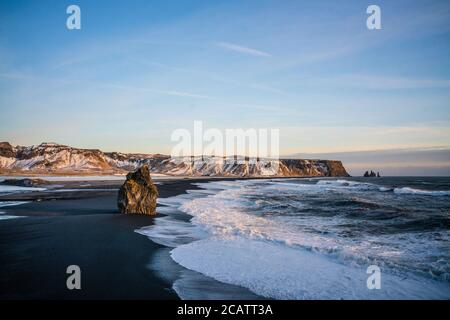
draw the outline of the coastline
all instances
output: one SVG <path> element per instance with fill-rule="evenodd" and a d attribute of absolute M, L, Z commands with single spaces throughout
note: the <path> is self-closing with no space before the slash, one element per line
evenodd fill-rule
<path fill-rule="evenodd" d="M 282 299 L 295 297 L 282 295 L 285 287 L 268 294 L 265 289 L 277 290 L 271 286 L 289 277 L 293 292 L 312 279 L 318 269 L 329 272 L 326 278 L 315 282 L 305 299 L 355 299 L 344 291 L 323 293 L 330 288 L 359 288 L 358 296 L 372 299 L 403 298 L 423 299 L 433 297 L 441 299 L 448 296 L 448 285 L 431 278 L 416 277 L 412 272 L 410 278 L 398 277 L 397 271 L 384 274 L 384 288 L 379 292 L 366 293 L 366 279 L 365 264 L 358 268 L 338 261 L 338 256 L 325 256 L 329 247 L 326 240 L 309 244 L 320 234 L 302 239 L 302 233 L 289 228 L 264 230 L 270 218 L 254 225 L 259 218 L 251 214 L 242 216 L 236 211 L 227 209 L 227 201 L 241 200 L 239 185 L 253 186 L 249 195 L 263 201 L 271 198 L 276 211 L 280 202 L 292 191 L 302 203 L 311 203 L 315 219 L 320 219 L 320 212 L 333 208 L 337 215 L 348 210 L 352 213 L 345 218 L 348 226 L 357 228 L 362 218 L 375 223 L 386 219 L 371 219 L 372 212 L 393 216 L 392 209 L 401 199 L 401 207 L 410 208 L 412 198 L 421 201 L 433 199 L 437 206 L 446 207 L 445 200 L 450 193 L 450 183 L 445 179 L 380 178 L 377 185 L 364 178 L 354 178 L 350 181 L 324 177 L 302 177 L 301 181 L 275 178 L 270 181 L 216 177 L 211 179 L 199 178 L 162 180 L 154 179 L 161 194 L 156 216 L 124 215 L 119 213 L 116 206 L 117 192 L 123 181 L 117 180 L 89 180 L 51 181 L 42 185 L 45 190 L 0 195 L 0 203 L 1 216 L 23 216 L 23 219 L 3 219 L 0 223 L 0 299 L 137 299 L 254 300 L 271 298 Z M 223 228 L 225 232 L 235 227 L 244 232 L 233 241 L 203 238 L 194 227 L 203 211 L 207 226 Z M 81 290 L 70 291 L 66 287 L 68 265 L 78 265 L 81 270 Z M 252 233 L 267 235 L 281 244 L 287 236 L 287 247 L 245 236 L 246 225 Z M 254 266 L 270 266 L 268 270 L 282 270 L 266 274 L 264 268 L 238 279 L 241 269 L 254 270 L 253 261 L 261 261 Z M 345 207 L 335 205 L 335 194 L 347 201 Z M 288 219 L 287 225 L 294 223 L 289 212 L 275 224 L 283 226 L 282 219 Z M 336 230 L 325 216 L 326 230 Z M 304 250 L 309 245 L 314 246 L 319 255 Z M 297 242 L 303 249 L 293 252 L 290 247 Z M 340 273 L 354 275 L 343 279 L 335 276 Z M 424 224 L 414 224 L 419 228 L 430 228 L 426 220 Z M 276 265 L 276 261 L 291 261 L 290 265 Z M 178 206 L 187 200 L 190 204 L 185 209 Z M 273 186 L 277 189 L 283 197 L 275 196 Z M 342 241 L 354 241 L 350 238 L 332 239 Z M 265 260 L 269 257 L 279 256 L 279 259 Z M 326 202 L 317 204 L 317 197 Z M 249 223 L 241 226 L 242 218 Z M 377 199 L 386 199 L 375 205 Z M 319 221 L 314 221 L 315 226 L 320 227 Z M 403 223 L 409 224 L 408 215 Z M 321 290 L 316 284 L 325 285 Z M 204 196 L 215 194 L 212 198 Z M 267 188 L 266 193 L 259 193 Z"/>
<path fill-rule="evenodd" d="M 180 299 L 172 287 L 172 281 L 167 276 L 174 273 L 180 274 L 180 269 L 184 269 L 169 258 L 168 249 L 133 231 L 154 224 L 154 219 L 164 215 L 148 216 L 126 215 L 118 213 L 116 205 L 117 190 L 122 181 L 90 181 L 86 191 L 82 191 L 83 181 L 65 183 L 62 187 L 59 181 L 51 184 L 60 186 L 59 191 L 18 193 L 0 196 L 0 201 L 31 201 L 25 204 L 0 208 L 6 215 L 25 216 L 25 219 L 8 219 L 0 222 L 0 299 Z M 181 179 L 159 182 L 158 187 L 161 198 L 170 197 L 184 193 L 188 189 L 196 189 L 195 179 Z M 67 276 L 66 268 L 73 264 L 81 266 L 81 290 L 67 290 L 66 285 Z M 231 293 L 241 289 L 226 285 Z M 207 278 L 200 275 L 200 282 Z M 211 279 L 207 286 L 216 281 Z"/>

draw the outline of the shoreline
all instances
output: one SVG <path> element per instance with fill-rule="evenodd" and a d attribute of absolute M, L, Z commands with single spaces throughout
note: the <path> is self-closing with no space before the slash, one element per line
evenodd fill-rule
<path fill-rule="evenodd" d="M 318 267 L 330 273 L 326 281 L 340 281 L 334 276 L 337 271 L 351 274 L 365 284 L 365 269 L 348 266 L 332 258 L 309 253 L 302 249 L 293 253 L 290 248 L 276 248 L 269 243 L 247 240 L 241 245 L 239 241 L 223 242 L 193 235 L 194 242 L 187 242 L 191 236 L 183 226 L 197 217 L 198 211 L 178 210 L 179 201 L 199 198 L 200 207 L 219 216 L 219 228 L 221 217 L 226 218 L 229 212 L 224 205 L 210 203 L 201 200 L 206 194 L 212 194 L 204 184 L 212 181 L 209 189 L 213 192 L 221 190 L 217 181 L 252 180 L 257 179 L 190 179 L 156 181 L 160 194 L 156 216 L 131 215 L 120 214 L 116 208 L 117 190 L 123 181 L 52 181 L 44 186 L 48 190 L 0 195 L 0 202 L 11 201 L 27 202 L 14 206 L 0 206 L 0 212 L 6 215 L 27 217 L 23 219 L 3 219 L 0 223 L 0 298 L 7 300 L 14 299 L 152 299 L 257 300 L 272 296 L 247 285 L 264 283 L 264 269 L 246 275 L 253 277 L 251 282 L 235 278 L 251 256 L 256 261 L 264 259 L 254 267 L 268 263 L 260 253 L 267 251 L 269 256 L 285 256 L 293 263 L 283 272 L 270 273 L 272 284 L 280 283 L 277 274 L 291 277 L 290 284 L 301 280 L 307 284 L 309 279 L 299 280 L 300 275 L 313 275 Z M 405 297 L 414 298 L 441 297 L 445 285 L 434 279 L 414 276 L 410 279 L 399 279 L 396 272 L 387 272 L 384 276 L 387 291 L 369 298 Z M 448 191 L 436 191 L 434 185 L 425 185 L 419 180 L 381 178 L 384 184 L 372 186 L 368 195 L 390 199 L 397 193 L 392 189 L 379 187 L 397 185 L 405 202 L 409 196 L 432 197 L 441 204 Z M 319 192 L 323 185 L 336 191 L 342 190 L 344 196 L 353 189 L 349 196 L 367 184 L 365 178 L 357 178 L 355 184 L 340 180 L 317 184 Z M 81 290 L 70 291 L 66 287 L 66 268 L 73 264 L 81 266 Z M 369 201 L 351 200 L 369 213 L 375 210 Z M 222 265 L 224 255 L 228 268 L 217 274 L 211 272 Z M 237 184 L 265 184 L 265 181 L 236 181 Z M 175 246 L 167 241 L 170 235 L 181 240 Z M 293 186 L 277 179 L 266 179 L 270 183 Z M 316 186 L 315 181 L 302 179 L 301 185 Z M 363 212 L 359 211 L 355 218 L 349 217 L 349 223 L 356 223 Z M 439 188 L 449 183 L 435 179 L 435 185 Z M 327 296 L 319 294 L 310 297 L 321 297 L 336 298 L 335 293 Z M 146 227 L 153 225 L 149 233 L 141 232 Z M 430 288 L 424 291 L 417 290 L 423 285 Z M 393 296 L 388 295 L 391 289 L 398 292 Z M 347 288 L 356 283 L 346 283 Z M 333 285 L 322 288 L 324 292 Z M 225 189 L 231 183 L 225 182 Z M 404 293 L 413 290 L 409 296 Z M 285 296 L 274 295 L 279 299 Z M 269 270 L 277 270 L 275 266 Z"/>
<path fill-rule="evenodd" d="M 185 267 L 202 273 L 224 282 L 245 287 L 263 296 L 279 299 L 448 299 L 449 289 L 445 269 L 435 266 L 433 257 L 410 254 L 398 247 L 397 251 L 402 253 L 401 259 L 394 261 L 383 257 L 383 252 L 388 252 L 397 241 L 408 248 L 415 248 L 419 241 L 404 241 L 404 237 L 417 232 L 392 232 L 384 233 L 379 231 L 395 218 L 398 225 L 411 227 L 412 220 L 422 236 L 441 234 L 442 240 L 428 238 L 428 251 L 438 254 L 445 252 L 446 231 L 430 226 L 428 222 L 403 214 L 402 209 L 392 213 L 393 206 L 401 204 L 407 211 L 413 198 L 420 202 L 431 196 L 436 206 L 447 207 L 444 197 L 450 195 L 449 191 L 436 191 L 435 187 L 442 188 L 443 181 L 433 180 L 433 184 L 419 180 L 413 181 L 383 178 L 381 184 L 371 184 L 361 178 L 356 180 L 312 181 L 299 180 L 291 184 L 278 180 L 199 184 L 202 190 L 190 192 L 188 197 L 180 196 L 163 203 L 167 205 L 169 216 L 144 233 L 156 242 L 176 248 L 170 252 L 173 260 Z M 380 265 L 383 271 L 383 289 L 375 291 L 367 290 L 367 269 L 370 264 Z M 378 235 L 373 239 L 384 247 L 384 251 L 372 250 L 368 252 L 365 239 L 359 236 L 361 220 L 372 224 L 367 233 Z M 294 217 L 301 201 L 302 209 L 309 205 L 309 209 L 302 211 L 311 213 L 319 232 L 311 231 L 304 219 L 300 226 L 289 227 L 297 222 Z M 190 224 L 182 223 L 179 212 L 187 213 L 194 218 Z M 431 263 L 425 268 L 408 262 L 418 258 L 423 263 Z M 344 231 L 356 236 L 336 238 L 332 235 Z M 289 208 L 283 207 L 286 198 L 296 202 Z M 400 188 L 394 189 L 381 186 L 393 186 L 392 182 Z M 386 199 L 378 205 L 374 205 L 375 200 Z M 255 199 L 263 201 L 262 205 L 254 204 Z M 336 194 L 340 195 L 341 203 L 336 202 Z M 414 189 L 425 185 L 428 190 Z M 320 230 L 329 230 L 330 236 Z M 439 213 L 432 218 L 440 219 Z M 342 201 L 347 203 L 342 209 Z M 417 209 L 410 209 L 415 214 Z M 324 196 L 323 189 L 328 190 Z M 340 277 L 344 273 L 348 277 Z"/>
<path fill-rule="evenodd" d="M 170 249 L 154 242 L 134 231 L 143 227 L 153 225 L 156 218 L 166 216 L 159 213 L 155 216 L 125 215 L 119 213 L 116 206 L 117 191 L 122 181 L 89 181 L 89 191 L 77 190 L 84 181 L 73 181 L 63 184 L 59 181 L 49 184 L 50 190 L 2 195 L 0 201 L 31 201 L 20 205 L 1 207 L 5 215 L 24 216 L 24 219 L 4 219 L 0 223 L 0 299 L 167 299 L 181 299 L 173 287 L 174 279 L 186 280 L 186 274 L 193 275 L 198 279 L 197 284 L 188 283 L 187 288 L 199 286 L 206 290 L 215 286 L 224 287 L 231 297 L 242 288 L 221 283 L 178 265 L 169 256 Z M 161 198 L 176 196 L 198 187 L 193 184 L 206 179 L 176 179 L 159 182 L 158 187 Z M 70 265 L 79 265 L 81 270 L 81 290 L 68 290 L 66 286 L 67 275 L 66 268 Z M 246 294 L 249 298 L 258 299 L 255 294 Z M 102 191 L 92 191 L 98 187 Z"/>

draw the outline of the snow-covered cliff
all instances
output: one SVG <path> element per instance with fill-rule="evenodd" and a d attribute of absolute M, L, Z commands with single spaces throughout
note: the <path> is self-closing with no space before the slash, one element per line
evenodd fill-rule
<path fill-rule="evenodd" d="M 241 177 L 286 176 L 348 176 L 347 172 L 340 161 L 326 160 L 285 159 L 275 160 L 259 159 L 254 161 L 241 157 L 225 157 L 201 156 L 182 158 L 173 158 L 169 156 L 158 154 L 128 154 L 116 152 L 104 152 L 94 149 L 80 149 L 53 143 L 43 143 L 39 145 L 29 147 L 15 146 L 3 141 L 0 145 L 0 172 L 5 173 L 75 174 L 79 173 L 86 174 L 99 174 L 124 173 L 148 163 L 152 173 L 180 176 L 218 176 Z"/>

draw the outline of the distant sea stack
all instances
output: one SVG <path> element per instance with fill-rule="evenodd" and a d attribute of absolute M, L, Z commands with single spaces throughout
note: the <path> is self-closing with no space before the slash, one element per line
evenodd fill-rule
<path fill-rule="evenodd" d="M 349 176 L 341 161 L 312 159 L 257 159 L 253 161 L 241 156 L 218 157 L 203 155 L 181 158 L 172 158 L 168 155 L 154 154 L 144 154 L 112 152 L 105 152 L 95 149 L 83 149 L 52 143 L 43 143 L 39 145 L 26 147 L 22 146 L 13 146 L 7 142 L 2 142 L 0 146 L 0 173 L 7 174 L 34 174 L 89 175 L 125 174 L 136 170 L 146 164 L 152 174 L 161 174 L 173 176 L 200 176 L 223 177 L 292 177 L 296 176 L 331 177 L 344 177 Z"/>
<path fill-rule="evenodd" d="M 121 213 L 130 214 L 154 215 L 157 203 L 158 191 L 150 176 L 149 165 L 145 165 L 134 172 L 131 172 L 127 175 L 125 183 L 121 187 L 118 196 L 118 207 Z"/>
<path fill-rule="evenodd" d="M 375 172 L 371 170 L 369 174 L 369 171 L 366 171 L 363 176 L 366 177 L 381 177 L 380 173 L 379 172 L 375 173 Z"/>

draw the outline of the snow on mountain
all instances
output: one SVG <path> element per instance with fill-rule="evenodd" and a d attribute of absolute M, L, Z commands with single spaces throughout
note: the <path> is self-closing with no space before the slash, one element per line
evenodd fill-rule
<path fill-rule="evenodd" d="M 39 145 L 26 147 L 18 146 L 13 146 L 6 142 L 0 142 L 0 173 L 13 173 L 68 174 L 82 173 L 87 174 L 99 174 L 124 173 L 136 169 L 144 164 L 148 164 L 152 173 L 180 176 L 218 176 L 241 177 L 286 176 L 348 176 L 347 172 L 340 161 L 322 160 L 284 159 L 279 160 L 267 159 L 251 159 L 236 156 L 226 157 L 202 156 L 179 158 L 172 158 L 166 155 L 156 154 L 129 154 L 117 152 L 105 152 L 95 149 L 80 149 L 54 143 L 43 143 Z"/>

